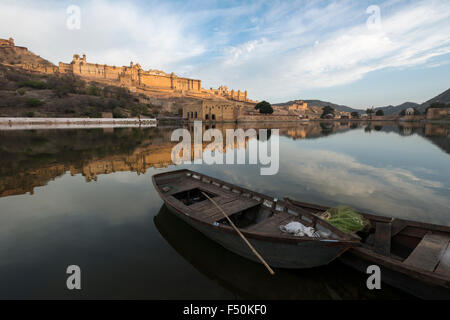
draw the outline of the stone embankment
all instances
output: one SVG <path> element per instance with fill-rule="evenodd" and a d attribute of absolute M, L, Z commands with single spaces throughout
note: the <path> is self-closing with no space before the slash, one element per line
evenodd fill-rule
<path fill-rule="evenodd" d="M 51 128 L 65 128 L 69 129 L 74 128 L 97 128 L 120 127 L 145 126 L 157 126 L 157 120 L 145 118 L 146 119 L 130 118 L 42 118 L 0 117 L 0 129 L 18 129 Z"/>

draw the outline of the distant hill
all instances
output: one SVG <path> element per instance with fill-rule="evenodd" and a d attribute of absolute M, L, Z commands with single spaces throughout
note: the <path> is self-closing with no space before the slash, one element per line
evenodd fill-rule
<path fill-rule="evenodd" d="M 409 108 L 416 108 L 423 113 L 426 109 L 430 105 L 435 102 L 439 102 L 447 104 L 450 104 L 450 88 L 444 92 L 433 98 L 421 104 L 413 102 L 406 102 L 396 106 L 391 105 L 382 107 L 376 107 L 375 111 L 379 110 L 383 110 L 385 115 L 395 115 L 399 113 L 403 110 Z M 340 105 L 329 102 L 318 100 L 302 100 L 308 103 L 308 106 L 313 107 L 320 107 L 329 106 L 339 111 L 350 112 L 356 111 L 360 113 L 365 113 L 365 110 L 355 109 L 344 105 Z M 273 106 L 287 106 L 301 100 L 294 100 L 283 103 L 277 103 Z"/>
<path fill-rule="evenodd" d="M 438 102 L 444 103 L 446 104 L 450 104 L 450 89 L 447 90 L 435 97 L 425 102 L 420 106 L 419 110 L 424 111 L 425 111 L 425 109 L 433 103 Z"/>
<path fill-rule="evenodd" d="M 399 113 L 403 110 L 409 108 L 416 108 L 423 113 L 424 113 L 427 107 L 436 102 L 442 102 L 440 103 L 450 104 L 450 88 L 442 93 L 435 97 L 421 104 L 416 103 L 412 102 L 406 102 L 396 106 L 389 105 L 389 106 L 375 108 L 375 110 L 383 110 L 385 115 L 394 115 Z"/>
<path fill-rule="evenodd" d="M 307 105 L 311 107 L 317 106 L 315 107 L 321 107 L 329 106 L 335 109 L 336 110 L 346 112 L 351 112 L 356 111 L 361 112 L 361 110 L 354 109 L 350 107 L 342 105 L 340 105 L 329 102 L 318 100 L 302 100 L 309 104 Z M 291 105 L 297 101 L 300 101 L 298 100 L 293 100 L 295 101 L 290 101 L 283 103 L 277 103 L 273 105 L 275 106 L 287 106 Z"/>
<path fill-rule="evenodd" d="M 405 103 L 395 106 L 391 105 L 383 107 L 379 107 L 375 108 L 375 111 L 379 110 L 383 110 L 384 114 L 387 115 L 394 115 L 399 113 L 403 110 L 409 108 L 419 108 L 420 106 L 421 105 L 413 102 L 405 102 Z"/>

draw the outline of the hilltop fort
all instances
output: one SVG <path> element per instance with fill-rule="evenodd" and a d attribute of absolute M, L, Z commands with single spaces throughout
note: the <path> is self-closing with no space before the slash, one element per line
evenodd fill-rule
<path fill-rule="evenodd" d="M 72 61 L 68 63 L 59 62 L 57 66 L 37 56 L 36 59 L 15 59 L 11 56 L 10 61 L 3 61 L 3 63 L 14 65 L 33 72 L 49 74 L 70 74 L 78 76 L 87 80 L 102 82 L 112 85 L 116 85 L 128 88 L 133 92 L 157 92 L 176 95 L 182 95 L 208 99 L 224 99 L 234 101 L 246 102 L 255 103 L 249 99 L 247 91 L 236 90 L 230 90 L 225 86 L 221 86 L 216 89 L 211 88 L 207 89 L 202 88 L 201 80 L 177 76 L 173 72 L 169 74 L 163 71 L 154 69 L 145 70 L 137 63 L 130 62 L 130 66 L 110 66 L 105 64 L 101 64 L 88 62 L 85 54 L 81 55 L 75 54 Z M 10 49 L 17 53 L 21 52 L 31 54 L 27 48 L 16 46 L 13 38 L 7 39 L 0 39 L 0 50 Z"/>

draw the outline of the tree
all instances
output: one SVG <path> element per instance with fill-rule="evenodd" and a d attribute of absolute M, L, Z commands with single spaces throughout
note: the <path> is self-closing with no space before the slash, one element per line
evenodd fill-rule
<path fill-rule="evenodd" d="M 334 115 L 335 111 L 334 108 L 333 108 L 329 106 L 326 106 L 322 108 L 322 113 L 321 118 L 323 118 L 326 116 L 324 115 L 330 114 Z"/>
<path fill-rule="evenodd" d="M 132 106 L 131 110 L 131 114 L 133 117 L 137 116 L 141 121 L 141 115 L 147 112 L 147 107 L 144 105 L 140 104 L 136 104 Z"/>
<path fill-rule="evenodd" d="M 352 118 L 360 118 L 360 116 L 359 112 L 358 112 L 355 111 L 351 113 Z"/>
<path fill-rule="evenodd" d="M 374 112 L 373 106 L 372 108 L 368 108 L 367 107 L 366 112 L 370 119 L 372 118 L 372 115 Z"/>
<path fill-rule="evenodd" d="M 272 114 L 274 110 L 273 109 L 270 103 L 266 101 L 259 102 L 261 103 L 256 104 L 255 109 L 260 111 L 259 112 L 262 114 Z"/>
<path fill-rule="evenodd" d="M 383 110 L 379 109 L 381 110 L 377 110 L 375 114 L 377 116 L 384 116 L 384 114 Z"/>

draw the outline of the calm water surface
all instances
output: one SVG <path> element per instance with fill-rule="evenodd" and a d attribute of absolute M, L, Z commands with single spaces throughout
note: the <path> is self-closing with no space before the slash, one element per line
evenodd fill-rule
<path fill-rule="evenodd" d="M 272 278 L 263 267 L 233 254 L 212 242 L 170 214 L 152 186 L 151 179 L 153 174 L 180 168 L 172 165 L 170 136 L 173 128 L 151 128 L 144 129 L 44 130 L 0 131 L 0 298 L 96 298 L 211 299 L 232 298 L 337 299 L 410 298 L 409 296 L 383 284 L 381 292 L 368 291 L 365 286 L 366 277 L 336 262 L 320 269 L 295 271 L 279 270 Z M 393 123 L 355 124 L 337 123 L 313 123 L 280 128 L 280 171 L 276 176 L 259 176 L 259 165 L 194 165 L 186 167 L 261 192 L 280 197 L 289 196 L 298 200 L 332 206 L 346 204 L 365 212 L 439 224 L 450 225 L 450 127 L 443 125 L 400 125 Z M 74 292 L 66 290 L 66 267 L 74 263 L 82 268 L 82 291 Z M 233 126 L 216 126 L 222 130 Z"/>

